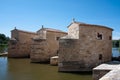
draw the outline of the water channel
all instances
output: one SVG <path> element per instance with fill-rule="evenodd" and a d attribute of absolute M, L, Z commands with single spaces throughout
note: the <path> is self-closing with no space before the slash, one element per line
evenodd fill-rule
<path fill-rule="evenodd" d="M 42 64 L 36 63 L 38 64 L 32 63 L 30 63 L 30 59 L 16 59 L 4 57 L 0 57 L 0 80 L 92 80 L 92 73 L 66 73 L 58 72 L 58 67 L 56 66 L 51 66 L 48 64 Z M 118 48 L 113 48 L 112 51 L 113 57 L 115 57 L 120 56 L 120 52 L 119 52 Z"/>
<path fill-rule="evenodd" d="M 31 64 L 29 59 L 15 59 L 4 57 L 0 57 L 0 80 L 92 80 L 92 73 L 66 73 L 58 72 L 58 67 L 56 66 L 51 66 L 48 64 L 42 64 L 36 63 L 38 64 L 32 63 Z"/>

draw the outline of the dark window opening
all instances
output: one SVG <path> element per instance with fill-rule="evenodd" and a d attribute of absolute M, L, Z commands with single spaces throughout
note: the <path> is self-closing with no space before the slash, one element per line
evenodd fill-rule
<path fill-rule="evenodd" d="M 97 39 L 102 40 L 102 34 L 98 33 L 97 34 Z"/>
<path fill-rule="evenodd" d="M 57 52 L 57 56 L 59 54 L 59 50 L 57 50 L 56 54 Z"/>
<path fill-rule="evenodd" d="M 99 60 L 102 60 L 102 54 L 99 54 Z"/>
<path fill-rule="evenodd" d="M 60 38 L 61 37 L 56 37 L 56 40 L 59 40 Z"/>
<path fill-rule="evenodd" d="M 113 37 L 109 36 L 109 40 L 112 40 L 112 38 Z"/>

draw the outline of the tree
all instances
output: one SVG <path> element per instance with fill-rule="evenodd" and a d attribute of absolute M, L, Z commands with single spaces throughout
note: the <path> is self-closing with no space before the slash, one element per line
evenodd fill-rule
<path fill-rule="evenodd" d="M 113 40 L 112 43 L 113 43 L 113 47 L 118 47 L 116 48 L 120 47 L 120 42 L 119 44 L 120 41 L 118 40 Z"/>
<path fill-rule="evenodd" d="M 6 48 L 7 50 L 8 45 L 9 37 L 7 37 L 3 34 L 0 33 L 0 53 L 5 51 Z"/>
<path fill-rule="evenodd" d="M 0 33 L 0 44 L 7 44 L 9 40 L 9 37 L 4 36 L 6 35 Z"/>

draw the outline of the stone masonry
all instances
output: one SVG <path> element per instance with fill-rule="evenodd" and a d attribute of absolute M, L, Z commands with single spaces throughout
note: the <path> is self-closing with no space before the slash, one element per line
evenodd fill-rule
<path fill-rule="evenodd" d="M 43 28 L 38 31 L 37 32 L 38 36 L 37 36 L 33 38 L 33 42 L 31 48 L 31 52 L 30 56 L 31 62 L 49 62 L 50 61 L 50 57 L 52 57 L 58 55 L 59 45 L 59 38 L 64 36 L 68 34 L 64 32 L 59 30 L 47 28 Z"/>
<path fill-rule="evenodd" d="M 39 30 L 35 33 L 21 30 L 19 30 L 15 28 L 15 29 L 11 31 L 11 40 L 9 41 L 8 56 L 9 57 L 20 58 L 29 57 L 31 58 L 31 62 L 46 62 L 50 60 L 50 57 L 57 55 L 59 47 L 59 42 L 58 42 L 60 37 L 67 35 L 68 34 L 64 32 L 59 30 L 47 28 L 45 28 L 41 27 L 43 28 Z"/>
<path fill-rule="evenodd" d="M 112 33 L 113 29 L 103 26 L 98 25 L 94 25 L 90 24 L 82 23 L 74 21 L 68 26 L 68 35 L 63 37 L 59 40 L 59 50 L 58 57 L 59 55 L 58 63 L 59 71 L 92 71 L 92 67 L 93 68 L 98 65 L 105 62 L 111 61 L 112 53 L 112 43 L 111 41 L 112 37 Z"/>
<path fill-rule="evenodd" d="M 28 57 L 30 56 L 30 49 L 32 41 L 32 39 L 30 39 L 38 34 L 35 33 L 26 31 L 15 29 L 11 31 L 11 40 L 9 41 L 8 56 L 9 57 L 19 58 Z"/>

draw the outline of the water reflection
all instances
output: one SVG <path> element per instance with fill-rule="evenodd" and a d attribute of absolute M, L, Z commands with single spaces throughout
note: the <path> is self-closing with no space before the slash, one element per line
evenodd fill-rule
<path fill-rule="evenodd" d="M 38 64 L 30 63 L 30 60 L 28 59 L 9 59 L 6 57 L 0 57 L 0 80 L 92 80 L 92 74 L 90 73 L 91 74 L 87 73 L 89 74 L 77 73 L 64 73 L 58 72 L 58 67 L 56 66 L 51 66 L 48 64 Z M 117 57 L 120 56 L 120 54 L 118 48 L 112 48 L 113 57 Z"/>
<path fill-rule="evenodd" d="M 8 65 L 6 64 L 8 64 L 7 61 L 7 57 L 0 57 L 0 80 L 6 80 L 7 70 Z"/>
<path fill-rule="evenodd" d="M 82 74 L 84 73 L 64 73 L 58 72 L 58 67 L 56 66 L 51 66 L 48 64 L 38 64 L 30 63 L 30 60 L 28 59 L 7 59 L 7 57 L 0 57 L 0 80 L 92 80 L 92 74 L 90 73 Z"/>

